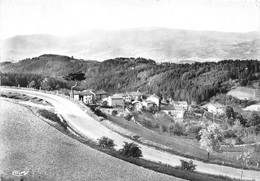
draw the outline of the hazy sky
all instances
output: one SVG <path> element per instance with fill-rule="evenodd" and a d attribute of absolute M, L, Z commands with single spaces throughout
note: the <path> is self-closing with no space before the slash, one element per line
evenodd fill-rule
<path fill-rule="evenodd" d="M 260 0 L 0 0 L 0 31 L 1 39 L 20 34 L 42 34 L 69 35 L 91 29 L 110 29 L 144 27 L 157 27 L 155 26 L 181 29 L 204 30 L 239 32 L 260 31 Z"/>

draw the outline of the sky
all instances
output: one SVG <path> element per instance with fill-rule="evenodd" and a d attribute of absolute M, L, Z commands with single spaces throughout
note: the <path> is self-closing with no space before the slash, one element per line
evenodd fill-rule
<path fill-rule="evenodd" d="M 231 32 L 239 32 L 260 31 L 260 0 L 0 0 L 0 40 L 17 35 L 38 34 L 49 34 L 65 36 L 74 34 L 88 30 L 95 29 L 102 29 L 107 30 L 132 28 L 141 27 L 163 27 L 176 29 L 205 30 Z"/>

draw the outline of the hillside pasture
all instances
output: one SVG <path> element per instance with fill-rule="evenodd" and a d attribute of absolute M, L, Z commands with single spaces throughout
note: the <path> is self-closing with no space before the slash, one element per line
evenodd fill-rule
<path fill-rule="evenodd" d="M 229 95 L 230 95 L 237 98 L 241 100 L 247 99 L 248 100 L 253 100 L 260 101 L 260 94 L 258 89 L 251 88 L 247 87 L 236 87 L 238 88 L 233 89 L 226 94 Z"/>

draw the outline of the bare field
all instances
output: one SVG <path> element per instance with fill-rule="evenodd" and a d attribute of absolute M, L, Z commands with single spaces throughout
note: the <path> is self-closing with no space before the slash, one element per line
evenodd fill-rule
<path fill-rule="evenodd" d="M 0 175 L 16 179 L 18 179 L 11 175 L 14 170 L 24 171 L 29 171 L 26 180 L 31 180 L 35 181 L 40 180 L 107 180 L 105 181 L 114 180 L 182 180 L 178 178 L 172 177 L 139 167 L 115 158 L 93 149 L 61 133 L 34 115 L 32 113 L 29 109 L 10 102 L 4 101 L 0 99 L 0 169 Z"/>

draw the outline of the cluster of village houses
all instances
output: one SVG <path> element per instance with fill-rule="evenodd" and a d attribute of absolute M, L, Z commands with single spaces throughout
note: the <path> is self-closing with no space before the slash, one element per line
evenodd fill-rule
<path fill-rule="evenodd" d="M 112 95 L 108 95 L 107 91 L 101 90 L 86 90 L 82 91 L 74 91 L 73 95 L 74 99 L 82 101 L 88 105 L 102 105 L 101 111 L 111 115 L 114 109 L 119 113 L 126 111 L 130 111 L 134 110 L 141 111 L 145 109 L 148 110 L 152 107 L 155 108 L 173 117 L 178 119 L 182 119 L 184 115 L 185 111 L 187 111 L 194 103 L 190 105 L 185 101 L 174 101 L 171 99 L 166 100 L 164 99 L 161 100 L 160 97 L 154 94 L 150 94 L 138 91 L 134 92 L 117 93 Z M 216 115 L 224 114 L 225 106 L 218 103 L 209 103 L 201 107 L 207 109 L 209 113 Z"/>

